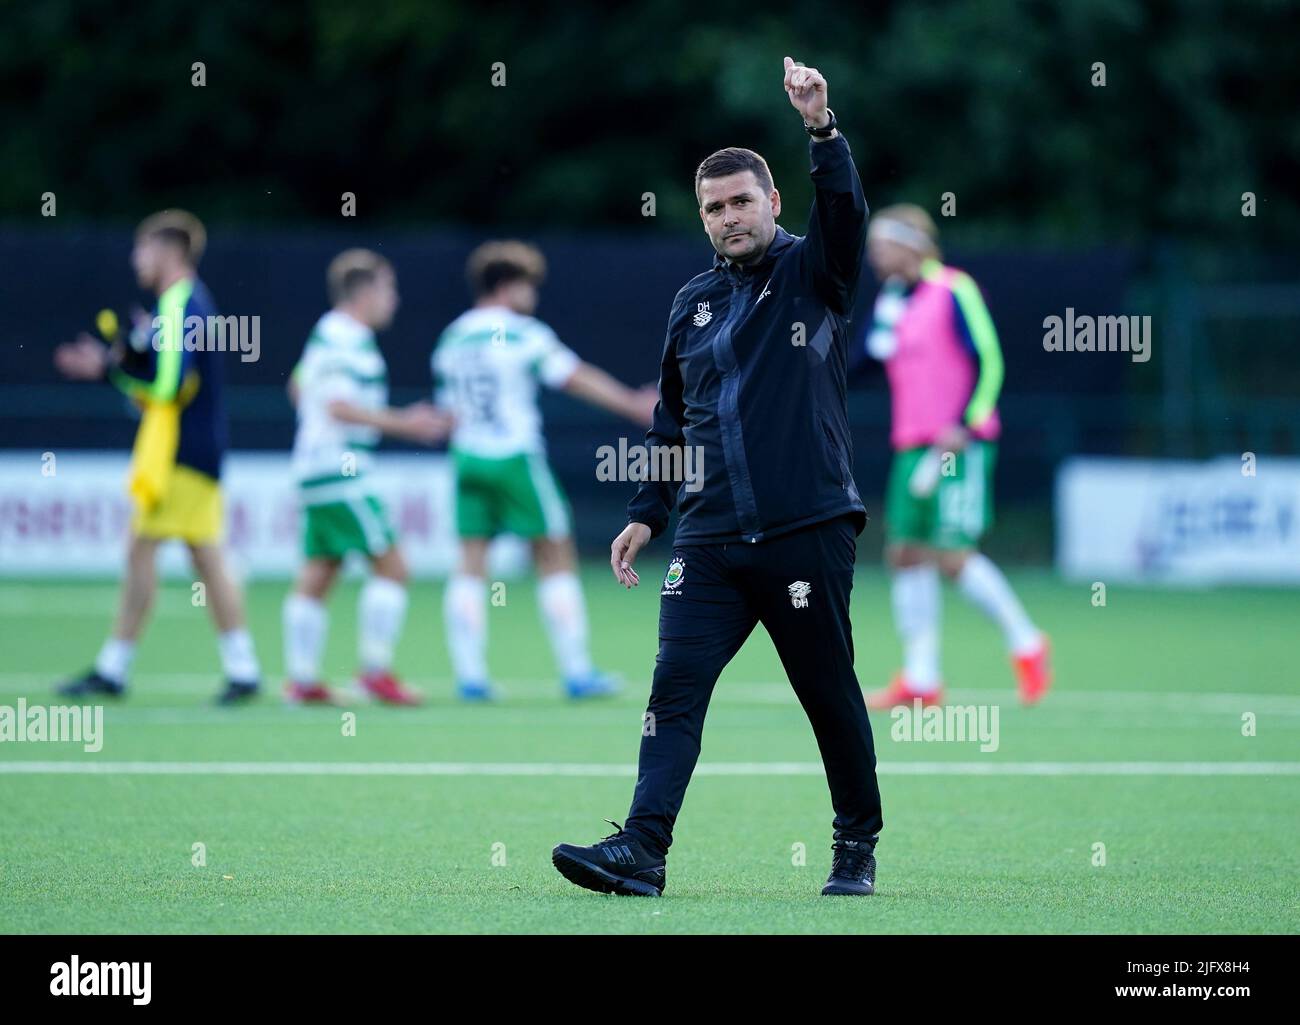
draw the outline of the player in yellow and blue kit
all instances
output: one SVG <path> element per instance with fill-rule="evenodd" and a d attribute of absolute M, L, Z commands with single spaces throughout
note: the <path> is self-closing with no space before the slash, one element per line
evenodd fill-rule
<path fill-rule="evenodd" d="M 153 317 L 141 317 L 125 343 L 115 339 L 109 348 L 87 333 L 56 350 L 55 363 L 66 376 L 84 380 L 108 379 L 140 406 L 141 418 L 133 449 L 128 488 L 134 506 L 126 576 L 114 625 L 91 670 L 59 689 L 68 696 L 124 694 L 136 644 L 156 592 L 155 556 L 162 541 L 177 539 L 186 543 L 196 572 L 205 585 L 207 603 L 216 626 L 225 680 L 219 702 L 237 703 L 258 693 L 261 672 L 245 622 L 242 594 L 228 573 L 220 546 L 222 527 L 221 463 L 227 441 L 221 362 L 226 345 L 213 345 L 215 305 L 195 272 L 207 240 L 203 226 L 191 213 L 167 209 L 147 219 L 138 227 L 131 259 L 139 285 L 159 297 Z"/>

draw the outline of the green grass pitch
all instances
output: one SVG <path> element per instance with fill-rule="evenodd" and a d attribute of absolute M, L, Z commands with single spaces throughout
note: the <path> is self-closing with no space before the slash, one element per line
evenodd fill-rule
<path fill-rule="evenodd" d="M 191 607 L 188 586 L 165 586 L 138 658 L 132 696 L 106 710 L 102 752 L 59 743 L 0 743 L 0 927 L 6 932 L 461 932 L 496 933 L 1295 932 L 1300 918 L 1300 708 L 1295 641 L 1300 592 L 1277 590 L 1168 591 L 1111 586 L 1105 607 L 1093 607 L 1091 587 L 1065 585 L 1042 571 L 1011 574 L 1029 609 L 1053 637 L 1059 682 L 1042 707 L 1019 709 L 999 636 L 950 590 L 945 593 L 945 670 L 952 702 L 999 706 L 999 749 L 984 754 L 976 743 L 895 741 L 888 715 L 873 715 L 886 811 L 876 898 L 830 900 L 817 896 L 828 868 L 831 808 L 812 736 L 765 635 L 757 631 L 720 680 L 705 732 L 702 762 L 680 818 L 663 900 L 604 897 L 570 886 L 549 865 L 554 842 L 595 840 L 626 813 L 654 651 L 660 545 L 644 558 L 642 588 L 624 593 L 598 565 L 585 571 L 597 662 L 627 679 L 623 697 L 579 706 L 562 699 L 528 579 L 507 582 L 505 604 L 490 611 L 492 669 L 508 696 L 494 708 L 455 703 L 442 641 L 440 584 L 417 582 L 397 667 L 432 698 L 417 711 L 357 706 L 355 736 L 345 736 L 340 709 L 287 709 L 278 703 L 282 583 L 259 583 L 249 588 L 250 618 L 273 692 L 251 707 L 229 711 L 208 706 L 217 684 L 215 645 L 203 610 Z M 101 583 L 0 582 L 0 704 L 55 703 L 49 685 L 89 664 L 107 626 L 115 588 Z M 884 575 L 863 568 L 853 598 L 858 676 L 868 687 L 885 681 L 897 658 Z M 334 595 L 327 669 L 340 682 L 353 670 L 356 582 Z M 36 760 L 113 768 L 124 763 L 175 763 L 191 772 L 34 773 L 18 769 Z M 1266 771 L 1208 772 L 1203 763 L 1275 763 Z M 440 767 L 438 774 L 379 774 L 385 763 Z M 260 775 L 260 764 L 300 762 L 301 775 Z M 319 763 L 346 763 L 348 774 L 323 775 Z"/>

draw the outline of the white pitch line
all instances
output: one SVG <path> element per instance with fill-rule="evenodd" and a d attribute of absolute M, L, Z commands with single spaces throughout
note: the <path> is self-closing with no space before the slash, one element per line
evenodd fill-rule
<path fill-rule="evenodd" d="M 1237 715 L 1246 712 L 1300 717 L 1300 694 L 1208 691 L 1076 690 L 1057 687 L 1032 714 L 1047 713 L 1055 709 L 1114 711 L 1136 710 Z M 132 679 L 132 691 L 151 696 L 182 696 L 201 699 L 217 690 L 220 673 L 214 672 L 138 673 Z M 787 682 L 727 680 L 724 676 L 714 692 L 714 703 L 796 705 L 796 699 Z M 0 671 L 0 694 L 51 694 L 50 703 L 57 703 L 52 688 L 63 678 L 56 674 Z M 1019 707 L 1013 687 L 1002 689 L 955 689 L 948 692 L 949 702 L 957 704 L 995 704 L 1011 710 Z M 554 678 L 508 678 L 500 680 L 505 702 L 517 697 L 559 696 L 559 686 Z M 453 690 L 450 680 L 414 676 L 406 681 L 433 697 L 451 697 Z M 649 694 L 649 681 L 625 681 L 624 696 L 636 697 Z M 267 695 L 273 706 L 279 699 L 278 685 L 267 684 Z M 349 682 L 339 677 L 340 686 Z"/>
<path fill-rule="evenodd" d="M 1052 704 L 1067 706 L 1072 709 L 1115 710 L 1117 704 L 1123 705 L 1126 710 L 1145 710 L 1165 712 L 1190 711 L 1239 715 L 1247 711 L 1286 715 L 1300 715 L 1300 696 L 1282 693 L 1213 692 L 1175 692 L 1128 690 L 1080 690 L 1058 689 L 1050 692 L 1044 700 L 1044 709 Z M 1010 688 L 1001 691 L 985 689 L 958 689 L 948 692 L 952 703 L 976 703 L 1014 705 L 1019 702 Z"/>
<path fill-rule="evenodd" d="M 641 710 L 622 703 L 576 708 L 557 695 L 547 704 L 534 699 L 527 704 L 507 704 L 485 710 L 476 706 L 442 704 L 417 708 L 388 709 L 360 703 L 345 706 L 285 707 L 270 702 L 250 708 L 231 709 L 200 705 L 187 708 L 106 705 L 105 724 L 113 729 L 152 729 L 182 727 L 201 729 L 246 730 L 268 728 L 318 731 L 324 723 L 337 726 L 341 712 L 348 711 L 367 717 L 373 708 L 380 718 L 369 718 L 369 723 L 385 730 L 414 729 L 443 732 L 464 730 L 469 725 L 495 728 L 528 727 L 535 730 L 548 728 L 562 716 L 578 716 L 583 727 L 627 727 L 639 734 L 643 726 Z M 1192 713 L 1180 715 L 1115 711 L 1090 719 L 1086 728 L 1097 731 L 1146 731 L 1160 726 L 1215 734 L 1224 730 L 1221 713 L 1197 717 Z M 1074 731 L 1084 727 L 1072 718 L 1047 717 L 1034 710 L 1017 721 L 1033 733 Z M 1268 729 L 1293 734 L 1300 730 L 1300 715 L 1265 713 L 1275 717 Z M 909 742 L 888 737 L 889 724 L 876 724 L 877 745 Z M 732 715 L 758 715 L 757 709 L 746 712 L 747 702 L 728 702 Z"/>
<path fill-rule="evenodd" d="M 637 767 L 632 764 L 596 763 L 386 762 L 267 762 L 57 761 L 29 760 L 25 761 L 0 761 L 0 775 L 121 775 L 354 776 L 449 776 L 636 777 Z M 1300 776 L 1300 762 L 965 762 L 888 762 L 877 766 L 881 775 L 948 776 Z M 696 776 L 824 776 L 823 765 L 812 762 L 725 762 L 699 764 Z"/>

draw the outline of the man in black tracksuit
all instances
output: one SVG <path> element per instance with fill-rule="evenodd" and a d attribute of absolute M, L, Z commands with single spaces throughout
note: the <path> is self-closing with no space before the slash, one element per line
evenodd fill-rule
<path fill-rule="evenodd" d="M 745 149 L 723 149 L 702 162 L 695 179 L 702 219 L 717 253 L 713 268 L 693 278 L 678 294 L 671 309 L 653 426 L 646 437 L 651 451 L 690 446 L 703 469 L 701 488 L 647 481 L 629 505 L 629 525 L 612 544 L 611 568 L 625 587 L 639 582 L 632 563 L 642 545 L 665 530 L 678 492 L 680 514 L 671 561 L 661 589 L 659 651 L 640 752 L 638 780 L 628 818 L 615 834 L 591 846 L 558 845 L 552 860 L 567 879 L 598 892 L 660 895 L 671 832 L 698 757 L 704 716 L 717 677 L 759 622 L 767 630 L 814 730 L 824 763 L 836 815 L 832 872 L 823 894 L 869 894 L 874 890 L 874 847 L 882 822 L 871 727 L 854 669 L 849 606 L 858 533 L 866 513 L 852 478 L 846 401 L 847 325 L 864 250 L 867 208 L 850 152 L 827 105 L 823 76 L 786 58 L 785 87 L 809 134 L 815 200 L 806 237 L 793 237 L 775 224 L 781 202 L 763 158 Z"/>

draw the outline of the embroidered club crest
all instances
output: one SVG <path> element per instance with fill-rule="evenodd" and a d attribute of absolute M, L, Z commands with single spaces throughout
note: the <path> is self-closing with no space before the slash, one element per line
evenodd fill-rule
<path fill-rule="evenodd" d="M 662 585 L 665 593 L 674 592 L 680 588 L 684 577 L 684 561 L 678 557 L 674 557 L 670 563 Z"/>

